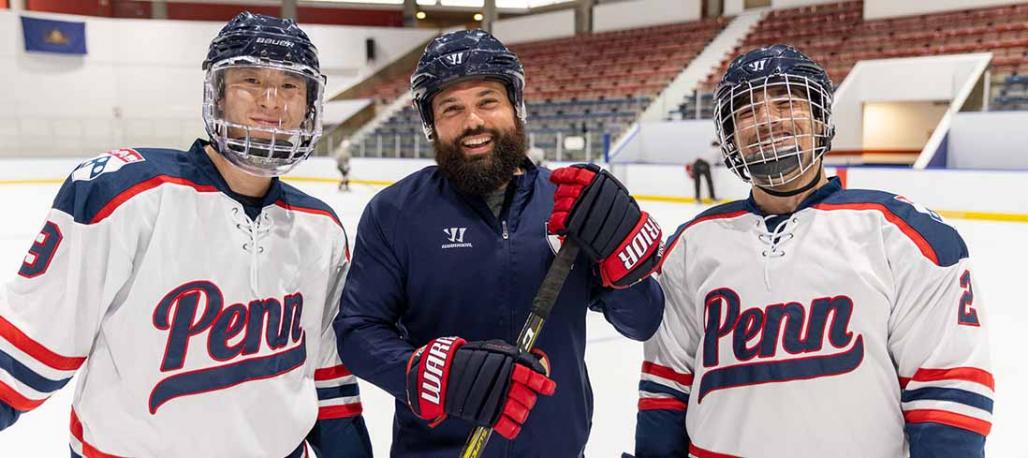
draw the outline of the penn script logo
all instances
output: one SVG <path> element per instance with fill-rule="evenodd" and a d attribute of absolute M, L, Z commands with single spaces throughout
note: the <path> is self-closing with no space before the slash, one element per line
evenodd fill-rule
<path fill-rule="evenodd" d="M 470 248 L 474 245 L 464 242 L 464 236 L 466 231 L 466 227 L 452 227 L 443 229 L 444 234 L 447 236 L 448 243 L 441 245 L 441 249 L 458 248 Z"/>
<path fill-rule="evenodd" d="M 707 293 L 704 302 L 705 327 L 702 348 L 702 363 L 705 370 L 700 381 L 698 402 L 702 403 L 705 397 L 716 391 L 770 383 L 778 383 L 842 375 L 857 370 L 864 358 L 864 340 L 862 334 L 850 328 L 854 308 L 852 299 L 844 295 L 816 297 L 805 304 L 798 301 L 784 301 L 761 307 L 746 307 L 738 293 L 728 288 L 719 288 Z"/>
<path fill-rule="evenodd" d="M 196 280 L 178 286 L 165 295 L 155 307 L 151 320 L 154 328 L 167 334 L 164 355 L 160 365 L 161 380 L 152 388 L 149 400 L 149 412 L 154 415 L 163 404 L 178 398 L 201 395 L 232 388 L 243 383 L 276 377 L 302 366 L 307 359 L 305 332 L 301 324 L 304 297 L 298 291 L 279 298 L 263 298 L 230 304 L 218 286 L 210 281 Z M 199 345 L 207 351 L 189 351 Z"/>

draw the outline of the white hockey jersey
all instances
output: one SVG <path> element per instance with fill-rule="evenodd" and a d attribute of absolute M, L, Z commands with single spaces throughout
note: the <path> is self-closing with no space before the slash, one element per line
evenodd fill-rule
<path fill-rule="evenodd" d="M 690 456 L 796 457 L 898 457 L 910 453 L 935 456 L 905 434 L 927 444 L 951 442 L 970 450 L 980 449 L 989 431 L 993 388 L 983 316 L 965 246 L 959 235 L 933 212 L 894 195 L 877 191 L 843 190 L 835 178 L 809 198 L 791 216 L 763 217 L 750 199 L 715 207 L 679 228 L 669 242 L 660 280 L 666 295 L 665 317 L 658 333 L 645 344 L 645 358 L 640 385 L 640 420 L 636 449 L 640 456 L 661 456 L 675 449 L 674 442 L 687 434 Z M 680 420 L 684 410 L 685 426 L 663 424 Z M 951 456 L 971 456 L 955 450 Z"/>
<path fill-rule="evenodd" d="M 231 193 L 198 141 L 188 152 L 150 149 L 113 151 L 81 164 L 65 182 L 17 277 L 0 290 L 0 400 L 20 412 L 33 409 L 79 372 L 71 415 L 71 451 L 84 456 L 238 457 L 275 457 L 304 454 L 304 439 L 318 420 L 354 417 L 362 412 L 355 379 L 339 361 L 332 326 L 349 257 L 345 231 L 329 206 L 275 179 L 253 220 Z"/>

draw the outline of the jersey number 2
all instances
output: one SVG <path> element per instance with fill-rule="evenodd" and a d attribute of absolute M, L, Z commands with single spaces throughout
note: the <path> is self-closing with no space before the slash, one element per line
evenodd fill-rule
<path fill-rule="evenodd" d="M 973 306 L 974 295 L 972 287 L 971 276 L 970 271 L 965 271 L 960 278 L 960 287 L 964 290 L 960 300 L 960 305 L 958 313 L 958 324 L 969 326 L 980 326 L 977 310 Z"/>
<path fill-rule="evenodd" d="M 19 271 L 19 275 L 26 278 L 33 278 L 44 274 L 47 270 L 61 242 L 63 237 L 57 225 L 53 222 L 47 221 L 40 233 L 39 233 L 25 258 Z"/>

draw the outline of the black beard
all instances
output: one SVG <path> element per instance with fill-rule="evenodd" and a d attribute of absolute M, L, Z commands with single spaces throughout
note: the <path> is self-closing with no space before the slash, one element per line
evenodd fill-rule
<path fill-rule="evenodd" d="M 497 190 L 511 179 L 515 171 L 525 157 L 525 139 L 522 123 L 516 119 L 514 131 L 501 132 L 495 129 L 481 128 L 467 131 L 450 143 L 443 143 L 437 138 L 432 141 L 436 152 L 436 161 L 441 172 L 460 192 L 470 195 L 482 196 Z M 491 134 L 494 142 L 493 149 L 489 154 L 467 158 L 462 149 L 461 143 L 464 138 L 485 133 Z"/>

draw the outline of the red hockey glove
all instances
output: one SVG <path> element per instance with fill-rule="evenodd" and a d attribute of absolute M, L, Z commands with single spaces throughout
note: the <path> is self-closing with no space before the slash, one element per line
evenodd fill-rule
<path fill-rule="evenodd" d="M 566 236 L 575 241 L 588 256 L 598 264 L 603 286 L 617 288 L 626 288 L 647 277 L 656 269 L 663 254 L 662 232 L 658 224 L 646 212 L 642 212 L 627 190 L 613 175 L 593 164 L 578 164 L 555 170 L 549 180 L 558 186 L 554 199 L 554 207 L 547 226 L 548 233 Z"/>
<path fill-rule="evenodd" d="M 432 422 L 433 427 L 441 422 L 449 415 L 466 420 L 478 426 L 492 427 L 497 433 L 508 439 L 514 439 L 520 432 L 539 395 L 549 396 L 555 392 L 556 383 L 548 377 L 548 361 L 543 353 L 525 353 L 502 341 L 467 342 L 459 337 L 436 338 L 414 352 L 407 365 L 407 388 L 408 404 L 414 413 L 421 418 Z"/>

